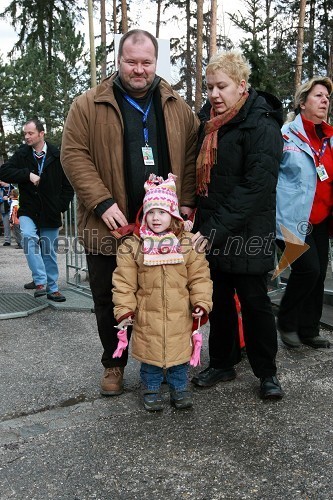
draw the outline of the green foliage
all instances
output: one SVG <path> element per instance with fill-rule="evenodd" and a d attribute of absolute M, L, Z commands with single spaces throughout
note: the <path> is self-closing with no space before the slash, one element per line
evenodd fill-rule
<path fill-rule="evenodd" d="M 250 82 L 253 87 L 259 90 L 268 90 L 269 82 L 270 78 L 268 74 L 268 68 L 266 62 L 266 57 L 262 43 L 256 38 L 250 40 L 246 40 L 242 41 L 240 45 L 243 53 L 247 60 L 249 61 L 251 68 Z"/>
<path fill-rule="evenodd" d="M 35 115 L 46 124 L 47 137 L 51 141 L 60 144 L 63 124 L 68 111 L 74 97 L 89 87 L 89 75 L 87 69 L 87 55 L 84 50 L 84 40 L 80 33 L 75 33 L 75 19 L 72 14 L 63 11 L 52 19 L 52 50 L 51 59 L 43 44 L 42 36 L 27 37 L 27 42 L 21 49 L 17 56 L 12 56 L 9 62 L 1 65 L 1 73 L 3 85 L 0 94 L 0 111 L 2 119 L 14 125 L 14 132 L 6 136 L 6 141 L 2 143 L 2 148 L 13 150 L 21 140 L 21 132 L 24 122 Z"/>
<path fill-rule="evenodd" d="M 261 90 L 266 90 L 268 77 L 267 72 L 267 64 L 264 43 L 264 34 L 271 19 L 266 19 L 262 20 L 263 16 L 263 5 L 262 0 L 245 0 L 245 11 L 229 16 L 234 25 L 244 32 L 246 36 L 240 40 L 240 47 L 244 55 L 250 63 L 252 71 L 250 81 L 253 86 Z"/>
<path fill-rule="evenodd" d="M 250 41 L 259 40 L 260 35 L 266 30 L 268 24 L 272 19 L 266 19 L 262 20 L 263 16 L 263 4 L 262 0 L 246 0 L 243 2 L 244 6 L 244 12 L 238 12 L 237 14 L 229 15 L 230 18 L 234 25 L 250 36 L 242 41 Z"/>
<path fill-rule="evenodd" d="M 250 81 L 254 88 L 270 92 L 276 95 L 282 100 L 286 113 L 293 108 L 295 68 L 300 1 L 279 0 L 273 3 L 275 10 L 269 15 L 265 10 L 270 2 L 261 0 L 245 0 L 243 12 L 230 16 L 234 25 L 245 33 L 239 43 L 240 47 L 250 63 L 252 70 Z M 313 0 L 307 3 L 304 36 L 303 67 L 302 82 L 316 74 L 332 76 L 333 68 L 329 69 L 330 53 L 333 49 L 332 43 L 333 37 L 333 0 Z"/>
<path fill-rule="evenodd" d="M 19 37 L 17 42 L 14 47 L 14 50 L 22 50 L 26 44 L 39 45 L 44 55 L 47 59 L 51 64 L 54 24 L 55 20 L 69 16 L 70 18 L 81 19 L 81 13 L 82 9 L 78 7 L 76 0 L 12 0 L 0 17 L 9 18 L 11 24 L 18 32 Z"/>

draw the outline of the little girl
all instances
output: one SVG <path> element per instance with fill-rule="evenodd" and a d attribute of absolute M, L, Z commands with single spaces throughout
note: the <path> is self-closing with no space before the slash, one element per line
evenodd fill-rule
<path fill-rule="evenodd" d="M 143 218 L 140 228 L 138 225 L 132 237 L 126 239 L 119 248 L 117 256 L 117 267 L 113 275 L 113 293 L 114 313 L 120 327 L 130 324 L 134 318 L 132 338 L 132 355 L 141 362 L 140 375 L 143 386 L 143 401 L 145 409 L 149 411 L 158 411 L 163 409 L 161 393 L 161 385 L 165 375 L 169 386 L 171 403 L 178 409 L 188 408 L 192 406 L 192 395 L 188 389 L 188 372 L 192 349 L 191 339 L 193 319 L 201 318 L 201 325 L 206 322 L 212 306 L 212 285 L 206 256 L 192 248 L 190 233 L 184 231 L 184 222 L 179 212 L 174 175 L 170 174 L 166 181 L 152 174 L 145 184 L 145 195 L 143 203 Z"/>

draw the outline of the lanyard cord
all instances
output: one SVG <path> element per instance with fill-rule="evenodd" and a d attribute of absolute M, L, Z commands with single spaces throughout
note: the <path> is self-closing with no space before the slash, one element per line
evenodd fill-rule
<path fill-rule="evenodd" d="M 329 142 L 329 138 L 324 139 L 321 147 L 318 151 L 314 148 L 310 142 L 307 137 L 303 136 L 300 132 L 298 132 L 291 130 L 292 133 L 308 144 L 308 145 L 311 149 L 315 157 L 318 161 L 317 167 L 320 163 L 320 161 L 324 154 L 328 143 Z"/>
<path fill-rule="evenodd" d="M 46 155 L 45 153 L 40 162 L 40 157 L 39 159 L 34 151 L 33 153 L 35 159 L 36 159 L 38 166 L 38 175 L 40 176 L 42 174 L 44 166 Z"/>
<path fill-rule="evenodd" d="M 143 126 L 143 130 L 145 145 L 148 146 L 148 131 L 147 120 L 149 112 L 151 108 L 152 102 L 152 96 L 149 103 L 145 111 L 140 107 L 136 101 L 126 94 L 124 94 L 124 97 L 128 103 L 143 115 L 142 120 Z"/>

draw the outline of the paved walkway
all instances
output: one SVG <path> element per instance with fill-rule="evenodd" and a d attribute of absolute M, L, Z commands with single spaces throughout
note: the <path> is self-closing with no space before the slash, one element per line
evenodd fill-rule
<path fill-rule="evenodd" d="M 96 330 L 94 314 L 89 311 L 59 310 L 49 307 L 27 317 L 0 321 L 0 364 L 1 368 L 0 417 L 0 500 L 115 500 L 154 499 L 235 500 L 242 499 L 265 500 L 330 500 L 333 496 L 333 461 L 332 456 L 333 434 L 333 349 L 316 351 L 305 346 L 291 351 L 280 345 L 278 356 L 279 376 L 287 396 L 279 403 L 262 402 L 257 395 L 258 385 L 246 358 L 237 366 L 237 380 L 206 390 L 194 389 L 195 403 L 193 410 L 181 412 L 171 409 L 165 393 L 165 410 L 159 414 L 148 414 L 142 407 L 139 398 L 138 362 L 131 360 L 126 371 L 125 394 L 114 398 L 104 398 L 99 395 L 98 386 L 101 370 L 100 360 L 101 348 Z M 0 237 L 0 274 L 1 292 L 23 292 L 22 285 L 31 279 L 22 251 L 2 246 Z M 61 286 L 66 288 L 64 256 L 60 256 Z M 207 361 L 207 329 L 202 358 L 204 366 Z M 321 332 L 333 342 L 333 332 Z"/>

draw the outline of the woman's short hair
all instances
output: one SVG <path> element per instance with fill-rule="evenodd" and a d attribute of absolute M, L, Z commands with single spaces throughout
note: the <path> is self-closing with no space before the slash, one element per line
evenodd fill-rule
<path fill-rule="evenodd" d="M 214 72 L 220 70 L 227 74 L 237 85 L 239 85 L 243 79 L 248 84 L 249 77 L 251 73 L 250 65 L 246 58 L 238 51 L 225 51 L 212 56 L 206 68 L 206 74 Z"/>
<path fill-rule="evenodd" d="M 300 105 L 305 103 L 309 93 L 310 93 L 314 86 L 318 84 L 325 86 L 327 88 L 329 95 L 332 93 L 333 88 L 333 84 L 332 80 L 328 77 L 315 76 L 298 87 L 295 94 L 295 111 L 297 115 L 300 111 Z"/>

